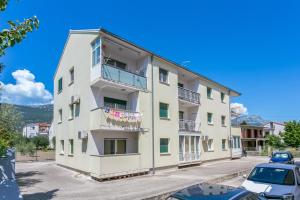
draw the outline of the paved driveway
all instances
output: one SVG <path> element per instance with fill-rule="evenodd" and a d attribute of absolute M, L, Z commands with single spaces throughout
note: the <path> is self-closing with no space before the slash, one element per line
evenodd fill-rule
<path fill-rule="evenodd" d="M 197 167 L 159 171 L 154 175 L 147 175 L 125 179 L 102 182 L 95 181 L 89 177 L 67 169 L 58 166 L 53 162 L 17 163 L 16 169 L 17 173 L 17 177 L 21 191 L 25 200 L 30 199 L 39 200 L 58 199 L 70 199 L 75 200 L 84 199 L 88 200 L 109 199 L 142 199 L 169 192 L 194 184 L 202 182 L 219 177 L 250 168 L 259 163 L 268 161 L 266 157 L 248 157 L 235 160 L 227 160 L 207 163 Z"/>

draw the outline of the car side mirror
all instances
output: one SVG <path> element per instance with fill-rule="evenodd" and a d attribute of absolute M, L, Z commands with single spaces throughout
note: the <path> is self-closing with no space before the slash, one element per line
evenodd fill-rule
<path fill-rule="evenodd" d="M 248 177 L 246 176 L 248 175 L 244 174 L 241 176 L 245 179 Z"/>

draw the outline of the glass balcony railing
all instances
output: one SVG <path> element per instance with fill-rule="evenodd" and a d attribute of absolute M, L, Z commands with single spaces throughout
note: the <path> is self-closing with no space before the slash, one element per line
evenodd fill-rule
<path fill-rule="evenodd" d="M 182 131 L 193 132 L 197 132 L 196 128 L 196 124 L 194 120 L 188 120 L 180 119 L 179 122 L 179 130 Z"/>
<path fill-rule="evenodd" d="M 147 88 L 147 81 L 146 77 L 133 73 L 107 65 L 103 65 L 102 68 L 102 77 L 107 80 L 119 83 L 125 85 L 134 87 L 139 89 L 146 90 Z"/>
<path fill-rule="evenodd" d="M 200 94 L 191 90 L 185 89 L 187 88 L 178 87 L 178 95 L 180 99 L 194 103 L 199 104 L 200 104 Z"/>

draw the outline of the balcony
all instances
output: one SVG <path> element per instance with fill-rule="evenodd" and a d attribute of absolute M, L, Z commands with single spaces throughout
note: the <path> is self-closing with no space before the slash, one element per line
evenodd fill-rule
<path fill-rule="evenodd" d="M 191 90 L 185 88 L 179 87 L 178 88 L 178 95 L 179 99 L 189 102 L 196 104 L 200 104 L 200 94 Z"/>
<path fill-rule="evenodd" d="M 196 127 L 196 124 L 194 120 L 185 120 L 181 119 L 180 121 L 179 119 L 179 131 L 182 132 L 199 132 Z"/>
<path fill-rule="evenodd" d="M 147 88 L 147 81 L 146 77 L 127 71 L 114 67 L 107 65 L 102 65 L 102 78 L 106 80 L 110 81 L 127 86 L 136 88 L 142 90 L 146 90 Z"/>
<path fill-rule="evenodd" d="M 103 107 L 92 110 L 90 114 L 90 130 L 104 130 L 119 131 L 136 132 L 141 131 L 143 130 L 141 126 L 142 118 L 141 114 L 137 112 L 135 112 L 124 110 L 106 107 L 104 109 Z"/>
<path fill-rule="evenodd" d="M 91 163 L 93 163 L 91 166 L 91 176 L 101 179 L 129 174 L 133 174 L 147 172 L 150 170 L 147 168 L 143 168 L 141 160 L 141 155 L 138 153 L 133 153 L 131 154 L 107 155 L 92 155 L 91 158 Z"/>

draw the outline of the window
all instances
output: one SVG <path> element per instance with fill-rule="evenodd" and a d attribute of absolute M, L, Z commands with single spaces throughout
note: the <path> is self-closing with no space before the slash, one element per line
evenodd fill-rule
<path fill-rule="evenodd" d="M 74 153 L 74 143 L 73 139 L 69 139 L 69 148 L 70 146 L 69 151 L 69 155 L 73 155 Z"/>
<path fill-rule="evenodd" d="M 104 153 L 105 155 L 114 154 L 126 154 L 126 139 L 104 139 Z"/>
<path fill-rule="evenodd" d="M 169 153 L 169 139 L 167 138 L 160 138 L 160 153 Z"/>
<path fill-rule="evenodd" d="M 168 108 L 169 110 L 169 105 L 164 103 L 161 103 L 159 104 L 160 108 L 160 118 L 163 118 L 168 119 L 169 117 L 169 113 Z"/>
<path fill-rule="evenodd" d="M 184 118 L 184 112 L 183 111 L 179 111 L 179 120 L 183 120 Z"/>
<path fill-rule="evenodd" d="M 222 126 L 226 126 L 226 116 L 221 116 L 221 122 Z"/>
<path fill-rule="evenodd" d="M 212 125 L 213 123 L 213 114 L 211 113 L 207 113 L 207 120 L 208 124 Z"/>
<path fill-rule="evenodd" d="M 58 81 L 58 93 L 61 93 L 62 91 L 62 89 L 63 85 L 62 87 L 63 82 L 62 84 L 62 79 L 61 77 Z"/>
<path fill-rule="evenodd" d="M 222 150 L 225 151 L 226 149 L 226 139 L 222 139 Z"/>
<path fill-rule="evenodd" d="M 162 83 L 168 83 L 168 71 L 161 68 L 159 68 L 159 81 Z"/>
<path fill-rule="evenodd" d="M 208 139 L 208 151 L 213 151 L 214 150 L 213 145 L 213 139 Z"/>
<path fill-rule="evenodd" d="M 118 109 L 124 110 L 128 109 L 127 106 L 127 102 L 123 100 L 116 99 L 107 97 L 104 97 L 104 107 L 106 107 Z"/>
<path fill-rule="evenodd" d="M 207 98 L 212 99 L 212 89 L 208 87 L 207 88 Z"/>
<path fill-rule="evenodd" d="M 64 154 L 64 140 L 60 140 L 61 154 Z"/>
<path fill-rule="evenodd" d="M 241 147 L 240 144 L 240 136 L 233 136 L 232 144 L 232 148 L 237 149 L 239 149 Z"/>
<path fill-rule="evenodd" d="M 99 62 L 100 64 L 100 39 L 97 39 L 96 41 L 92 43 L 92 66 L 94 66 L 98 64 Z"/>
<path fill-rule="evenodd" d="M 69 71 L 70 77 L 70 81 L 69 85 L 72 85 L 70 84 L 74 83 L 74 67 L 72 67 Z"/>
<path fill-rule="evenodd" d="M 111 58 L 107 58 L 106 56 L 105 61 L 106 59 L 106 64 L 114 67 L 119 68 L 123 70 L 126 70 L 126 64 L 122 62 L 115 60 Z"/>
<path fill-rule="evenodd" d="M 59 117 L 58 115 L 59 121 L 57 122 L 61 123 L 62 121 L 62 109 L 59 109 L 58 113 Z"/>
<path fill-rule="evenodd" d="M 184 84 L 180 83 L 178 83 L 178 87 L 183 88 L 184 88 Z"/>
<path fill-rule="evenodd" d="M 225 93 L 221 92 L 221 102 L 224 103 L 225 101 Z"/>
<path fill-rule="evenodd" d="M 70 120 L 73 119 L 74 115 L 74 105 L 72 102 L 69 106 L 70 112 L 69 120 L 70 118 Z"/>
<path fill-rule="evenodd" d="M 87 151 L 87 147 L 88 139 L 84 138 L 83 140 L 82 138 L 82 153 L 86 153 Z"/>

